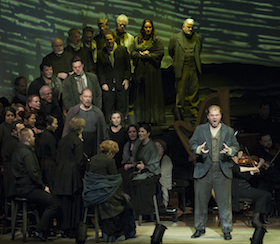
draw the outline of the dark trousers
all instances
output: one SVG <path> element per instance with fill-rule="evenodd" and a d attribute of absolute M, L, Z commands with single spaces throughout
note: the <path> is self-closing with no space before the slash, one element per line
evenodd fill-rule
<path fill-rule="evenodd" d="M 267 214 L 270 213 L 271 209 L 271 193 L 267 191 L 251 187 L 252 188 L 247 189 L 243 189 L 239 191 L 239 197 L 242 198 L 248 198 L 252 199 L 255 203 L 255 213 Z"/>
<path fill-rule="evenodd" d="M 195 211 L 194 215 L 195 227 L 196 230 L 204 230 L 208 216 L 208 203 L 211 196 L 211 192 L 212 188 L 214 189 L 216 201 L 218 206 L 222 230 L 223 233 L 230 232 L 232 231 L 232 221 L 231 186 L 231 179 L 227 178 L 223 173 L 220 168 L 219 162 L 213 162 L 209 171 L 204 177 L 199 179 L 195 179 L 194 183 L 195 195 Z"/>
<path fill-rule="evenodd" d="M 40 231 L 47 231 L 51 222 L 51 221 L 55 216 L 57 213 L 59 209 L 59 204 L 57 200 L 53 195 L 48 193 L 43 190 L 39 189 L 35 189 L 26 195 L 25 197 L 32 202 L 36 204 L 39 208 L 43 208 L 43 213 L 41 217 L 40 223 L 38 224 L 37 229 Z"/>
<path fill-rule="evenodd" d="M 109 119 L 110 113 L 117 110 L 117 111 L 121 112 L 124 117 L 126 116 L 127 108 L 127 91 L 125 90 L 117 90 L 115 91 L 104 91 L 102 92 L 103 104 L 103 108 L 106 122 L 109 122 Z"/>

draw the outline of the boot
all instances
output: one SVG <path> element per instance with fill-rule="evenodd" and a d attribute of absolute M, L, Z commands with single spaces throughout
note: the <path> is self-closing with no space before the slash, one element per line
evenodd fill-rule
<path fill-rule="evenodd" d="M 250 238 L 251 244 L 263 244 L 263 240 L 265 233 L 266 232 L 267 232 L 265 227 L 258 227 L 260 228 L 256 228 L 255 230 L 252 238 Z"/>
<path fill-rule="evenodd" d="M 163 225 L 159 224 L 157 224 L 152 236 L 151 237 L 151 244 L 161 244 L 162 242 L 162 238 L 164 233 L 167 228 Z"/>

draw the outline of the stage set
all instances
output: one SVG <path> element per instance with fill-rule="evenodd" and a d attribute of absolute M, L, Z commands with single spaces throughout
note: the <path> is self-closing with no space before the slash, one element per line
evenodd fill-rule
<path fill-rule="evenodd" d="M 127 15 L 130 21 L 125 30 L 134 36 L 139 33 L 143 19 L 148 18 L 153 19 L 157 35 L 161 38 L 165 48 L 165 54 L 162 64 L 162 71 L 166 121 L 162 126 L 152 126 L 152 137 L 159 137 L 165 140 L 172 155 L 179 155 L 183 158 L 188 156 L 186 149 L 174 129 L 174 117 L 172 111 L 175 99 L 174 76 L 171 65 L 172 61 L 167 49 L 169 40 L 173 34 L 180 32 L 184 18 L 194 18 L 196 22 L 195 31 L 202 35 L 203 39 L 201 56 L 202 64 L 202 74 L 200 78 L 199 97 L 201 105 L 206 97 L 222 89 L 228 90 L 226 112 L 231 126 L 236 131 L 244 132 L 248 127 L 248 120 L 254 115 L 258 114 L 260 102 L 265 98 L 271 103 L 271 110 L 274 120 L 280 122 L 280 49 L 280 2 L 275 0 L 263 1 L 244 1 L 232 0 L 198 1 L 187 0 L 173 1 L 94 1 L 64 1 L 60 0 L 50 1 L 18 1 L 1 1 L 1 7 L 0 72 L 1 81 L 0 97 L 4 96 L 11 100 L 13 96 L 13 81 L 18 76 L 25 76 L 30 84 L 39 74 L 39 66 L 44 56 L 51 52 L 51 40 L 56 37 L 63 39 L 66 46 L 69 29 L 74 27 L 81 30 L 88 25 L 95 29 L 94 35 L 98 34 L 97 20 L 101 17 L 105 17 L 109 19 L 111 31 L 115 29 L 115 18 L 122 13 Z M 171 192 L 170 207 L 178 209 L 178 222 L 161 218 L 161 223 L 167 227 L 163 237 L 163 243 L 225 243 L 219 224 L 219 219 L 217 209 L 208 215 L 206 234 L 197 239 L 191 239 L 191 235 L 195 233 L 192 208 L 187 206 L 183 212 L 179 207 L 177 192 Z M 242 211 L 235 215 L 231 243 L 245 244 L 249 243 L 255 229 L 247 226 L 247 217 Z M 136 237 L 120 243 L 151 243 L 151 236 L 155 228 L 154 222 L 144 222 L 138 227 Z M 280 242 L 280 218 L 274 216 L 268 220 L 273 223 L 267 226 L 267 232 L 264 237 L 264 243 L 276 244 Z M 13 242 L 10 234 L 0 235 L 0 243 L 22 243 L 22 236 L 20 232 Z M 184 115 L 184 119 L 191 127 L 197 123 L 197 118 L 192 117 L 186 105 Z M 89 228 L 87 243 L 95 242 L 95 233 L 93 228 Z M 54 243 L 75 243 L 75 239 L 65 239 L 54 237 Z M 133 108 L 131 108 L 130 115 L 133 122 Z M 250 209 L 248 214 L 252 215 L 254 209 Z M 26 243 L 32 243 L 32 239 L 28 239 Z M 202 116 L 201 121 L 207 121 Z"/>

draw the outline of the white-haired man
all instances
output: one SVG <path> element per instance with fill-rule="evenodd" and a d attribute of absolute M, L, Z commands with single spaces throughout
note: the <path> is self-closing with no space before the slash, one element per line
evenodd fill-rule
<path fill-rule="evenodd" d="M 116 30 L 113 31 L 115 35 L 117 44 L 123 46 L 125 46 L 129 52 L 130 54 L 130 50 L 134 40 L 134 37 L 130 34 L 124 31 L 129 22 L 127 16 L 123 14 L 120 14 L 116 19 Z"/>
<path fill-rule="evenodd" d="M 175 120 L 183 120 L 183 112 L 185 104 L 185 98 L 187 95 L 190 105 L 190 110 L 193 116 L 196 117 L 198 112 L 199 96 L 198 92 L 199 88 L 199 74 L 201 74 L 201 62 L 200 55 L 202 47 L 202 37 L 197 33 L 193 31 L 194 23 L 194 19 L 186 19 L 183 24 L 181 32 L 173 36 L 170 40 L 168 50 L 169 48 L 169 54 L 173 59 L 173 64 L 175 76 L 176 98 L 176 103 L 173 112 Z"/>

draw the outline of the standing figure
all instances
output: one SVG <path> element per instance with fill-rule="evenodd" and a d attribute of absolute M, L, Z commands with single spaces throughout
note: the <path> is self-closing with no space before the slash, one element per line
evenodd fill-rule
<path fill-rule="evenodd" d="M 92 27 L 86 26 L 83 30 L 82 42 L 83 42 L 84 47 L 88 50 L 89 54 L 90 57 L 93 63 L 94 69 L 96 72 L 97 54 L 97 44 L 95 40 L 93 40 L 94 29 Z"/>
<path fill-rule="evenodd" d="M 40 164 L 42 173 L 43 181 L 45 184 L 49 186 L 50 190 L 53 191 L 54 183 L 54 178 L 56 166 L 57 145 L 57 141 L 55 136 L 54 133 L 58 127 L 58 121 L 55 117 L 48 115 L 46 118 L 46 128 L 45 130 L 42 134 L 39 141 L 39 146 Z"/>
<path fill-rule="evenodd" d="M 87 49 L 86 48 L 82 42 L 80 38 L 80 31 L 77 29 L 73 28 L 68 31 L 69 37 L 69 45 L 64 50 L 72 54 L 72 57 L 79 56 L 85 65 L 84 71 L 85 70 L 86 72 L 90 72 L 95 73 L 96 72 L 94 68 L 93 60 L 91 59 Z"/>
<path fill-rule="evenodd" d="M 221 225 L 225 240 L 229 240 L 232 238 L 230 233 L 232 230 L 232 215 L 231 192 L 231 182 L 233 174 L 232 172 L 233 162 L 229 162 L 232 156 L 236 155 L 239 149 L 239 145 L 234 134 L 234 130 L 221 122 L 222 115 L 220 106 L 212 105 L 206 111 L 208 123 L 197 126 L 189 142 L 191 151 L 197 155 L 197 162 L 194 168 L 194 172 L 193 176 L 194 180 L 195 202 L 195 209 L 194 218 L 196 231 L 192 236 L 192 238 L 196 238 L 205 233 L 205 227 L 207 219 L 208 209 L 208 203 L 210 199 L 212 187 L 214 190 L 218 206 Z"/>
<path fill-rule="evenodd" d="M 106 45 L 104 34 L 104 32 L 108 30 L 109 28 L 109 20 L 107 18 L 103 17 L 99 18 L 97 23 L 100 33 L 94 37 L 94 39 L 97 45 L 97 48 L 98 50 L 103 49 Z"/>
<path fill-rule="evenodd" d="M 100 87 L 97 76 L 94 74 L 89 72 L 85 72 L 84 68 L 84 64 L 82 60 L 79 56 L 75 56 L 71 61 L 72 66 L 74 73 L 66 78 L 63 83 L 63 97 L 62 95 L 63 101 L 64 109 L 68 111 L 72 107 L 80 103 L 80 96 L 83 90 L 87 88 L 91 90 L 93 96 L 92 101 L 94 105 L 101 109 L 102 105 L 102 95 Z"/>
<path fill-rule="evenodd" d="M 116 18 L 116 28 L 114 31 L 114 33 L 116 37 L 116 43 L 117 41 L 118 45 L 125 46 L 130 54 L 131 51 L 131 47 L 133 43 L 134 39 L 134 37 L 129 33 L 125 32 L 125 29 L 128 24 L 128 19 L 126 15 L 122 14 Z"/>
<path fill-rule="evenodd" d="M 84 175 L 85 169 L 85 162 L 83 154 L 83 143 L 82 132 L 86 124 L 86 122 L 83 118 L 73 117 L 69 123 L 69 127 L 70 131 L 67 135 L 60 140 L 58 144 L 58 152 L 57 160 L 58 164 L 55 175 L 54 184 L 54 194 L 57 195 L 60 201 L 63 212 L 63 219 L 61 227 L 65 235 L 71 238 L 75 237 L 77 225 L 81 219 L 83 210 L 82 195 L 82 190 L 83 184 L 82 180 Z"/>
<path fill-rule="evenodd" d="M 165 120 L 164 98 L 163 94 L 162 79 L 160 67 L 161 67 L 161 61 L 164 55 L 164 48 L 160 38 L 156 35 L 153 23 L 151 19 L 144 19 L 140 33 L 134 40 L 131 52 L 135 68 L 134 75 L 135 73 L 134 79 L 137 84 L 136 87 L 136 95 L 134 104 L 135 108 L 135 113 L 137 117 L 137 121 L 141 122 L 157 124 L 163 124 Z"/>
<path fill-rule="evenodd" d="M 46 63 L 50 64 L 53 68 L 53 72 L 56 77 L 61 79 L 62 81 L 66 78 L 67 78 L 72 69 L 70 62 L 71 58 L 72 58 L 72 54 L 64 51 L 64 47 L 63 42 L 62 40 L 58 38 L 54 38 L 51 43 L 52 45 L 53 52 L 44 57 L 42 63 Z"/>
<path fill-rule="evenodd" d="M 201 62 L 200 55 L 202 47 L 202 38 L 197 32 L 193 32 L 194 20 L 192 19 L 186 19 L 183 24 L 181 32 L 173 36 L 170 40 L 168 50 L 169 50 L 169 54 L 173 59 L 173 64 L 175 76 L 176 99 L 176 103 L 173 112 L 175 120 L 183 120 L 183 114 L 185 102 L 185 98 L 187 95 L 190 105 L 190 110 L 193 116 L 197 118 L 199 100 L 199 96 L 198 92 L 199 88 L 199 80 L 198 75 L 202 73 L 201 68 Z"/>
<path fill-rule="evenodd" d="M 125 117 L 125 115 L 128 107 L 127 102 L 127 91 L 129 86 L 130 72 L 130 58 L 128 53 L 126 47 L 120 46 L 115 42 L 115 37 L 112 31 L 106 30 L 104 34 L 106 42 L 106 47 L 98 51 L 98 74 L 99 80 L 102 90 L 102 95 L 104 107 L 104 112 L 106 120 L 108 123 L 110 113 L 116 110 L 120 111 Z"/>
<path fill-rule="evenodd" d="M 64 127 L 62 136 L 64 137 L 69 133 L 70 129 L 69 125 L 72 118 L 78 116 L 86 120 L 86 125 L 83 131 L 84 149 L 85 154 L 89 157 L 91 157 L 98 153 L 99 145 L 106 137 L 106 125 L 104 116 L 101 110 L 96 106 L 92 104 L 92 92 L 88 89 L 84 89 L 80 97 L 81 103 L 75 106 L 70 108 L 69 112 L 67 114 Z"/>

